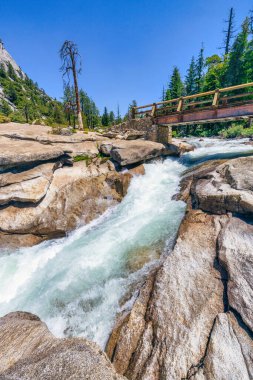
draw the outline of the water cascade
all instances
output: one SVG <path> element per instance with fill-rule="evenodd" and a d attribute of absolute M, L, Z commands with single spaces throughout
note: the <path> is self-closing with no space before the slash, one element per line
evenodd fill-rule
<path fill-rule="evenodd" d="M 104 347 L 117 313 L 120 309 L 120 301 L 133 285 L 158 258 L 161 253 L 166 253 L 175 237 L 185 211 L 185 203 L 172 200 L 172 196 L 177 192 L 181 175 L 188 167 L 208 159 L 253 154 L 253 147 L 241 140 L 232 142 L 212 139 L 205 139 L 204 141 L 192 140 L 196 147 L 196 151 L 186 154 L 181 159 L 169 158 L 145 164 L 146 175 L 133 178 L 128 193 L 122 203 L 107 211 L 104 215 L 87 225 L 79 228 L 65 238 L 45 242 L 31 248 L 21 249 L 15 252 L 0 254 L 0 316 L 12 311 L 21 310 L 33 312 L 47 323 L 52 332 L 58 336 L 83 336 L 95 341 Z M 141 265 L 142 261 L 148 263 Z"/>

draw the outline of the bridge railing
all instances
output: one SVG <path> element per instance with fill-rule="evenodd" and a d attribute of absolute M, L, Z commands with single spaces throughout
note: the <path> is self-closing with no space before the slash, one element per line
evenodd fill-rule
<path fill-rule="evenodd" d="M 173 99 L 136 107 L 132 107 L 132 118 L 140 118 L 148 116 L 156 117 L 176 113 L 193 112 L 199 110 L 222 108 L 240 104 L 246 104 L 253 101 L 253 82 L 243 84 L 214 90 Z"/>

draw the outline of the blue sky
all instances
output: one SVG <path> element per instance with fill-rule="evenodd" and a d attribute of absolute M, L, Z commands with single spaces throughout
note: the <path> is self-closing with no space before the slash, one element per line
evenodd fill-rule
<path fill-rule="evenodd" d="M 168 82 L 168 78 L 174 65 L 178 66 L 184 76 L 192 55 L 197 55 L 203 41 L 206 57 L 218 51 L 218 47 L 222 45 L 224 21 L 231 6 L 235 7 L 237 28 L 253 6 L 252 1 L 242 0 L 128 0 L 0 0 L 0 35 L 6 47 L 26 73 L 53 97 L 60 98 L 63 90 L 58 51 L 65 39 L 73 40 L 78 44 L 83 63 L 83 71 L 80 77 L 80 85 L 94 100 L 101 111 L 105 105 L 115 111 L 119 102 L 121 113 L 125 113 L 128 105 L 135 98 L 139 105 L 156 101 L 161 97 L 162 87 Z"/>

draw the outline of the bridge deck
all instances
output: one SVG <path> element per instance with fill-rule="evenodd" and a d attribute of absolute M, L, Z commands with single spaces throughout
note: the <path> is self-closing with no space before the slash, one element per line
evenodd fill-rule
<path fill-rule="evenodd" d="M 182 125 L 202 123 L 207 123 L 224 122 L 243 119 L 250 117 L 253 117 L 253 101 L 251 104 L 241 105 L 224 108 L 211 109 L 207 110 L 185 111 L 180 113 L 176 113 L 169 115 L 163 115 L 155 117 L 155 121 L 157 124 L 172 125 Z"/>
<path fill-rule="evenodd" d="M 153 117 L 155 123 L 161 125 L 167 125 L 171 126 L 192 124 L 221 122 L 233 120 L 238 120 L 246 118 L 253 117 L 253 82 L 239 85 L 192 95 L 170 100 L 132 108 L 132 118 L 141 118 L 149 116 Z"/>

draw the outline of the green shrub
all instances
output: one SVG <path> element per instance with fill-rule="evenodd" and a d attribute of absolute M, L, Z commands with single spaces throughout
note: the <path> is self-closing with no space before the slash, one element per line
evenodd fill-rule
<path fill-rule="evenodd" d="M 8 117 L 4 115 L 1 115 L 0 113 L 0 124 L 3 123 L 7 123 L 11 121 L 12 120 Z"/>
<path fill-rule="evenodd" d="M 88 161 L 91 160 L 91 157 L 87 155 L 78 155 L 74 157 L 74 162 L 84 161 Z"/>
<path fill-rule="evenodd" d="M 252 137 L 253 135 L 253 127 L 248 127 L 250 128 L 245 127 L 243 124 L 232 124 L 228 129 L 224 129 L 220 132 L 220 136 L 221 136 L 224 138 L 228 138 L 247 137 Z"/>

